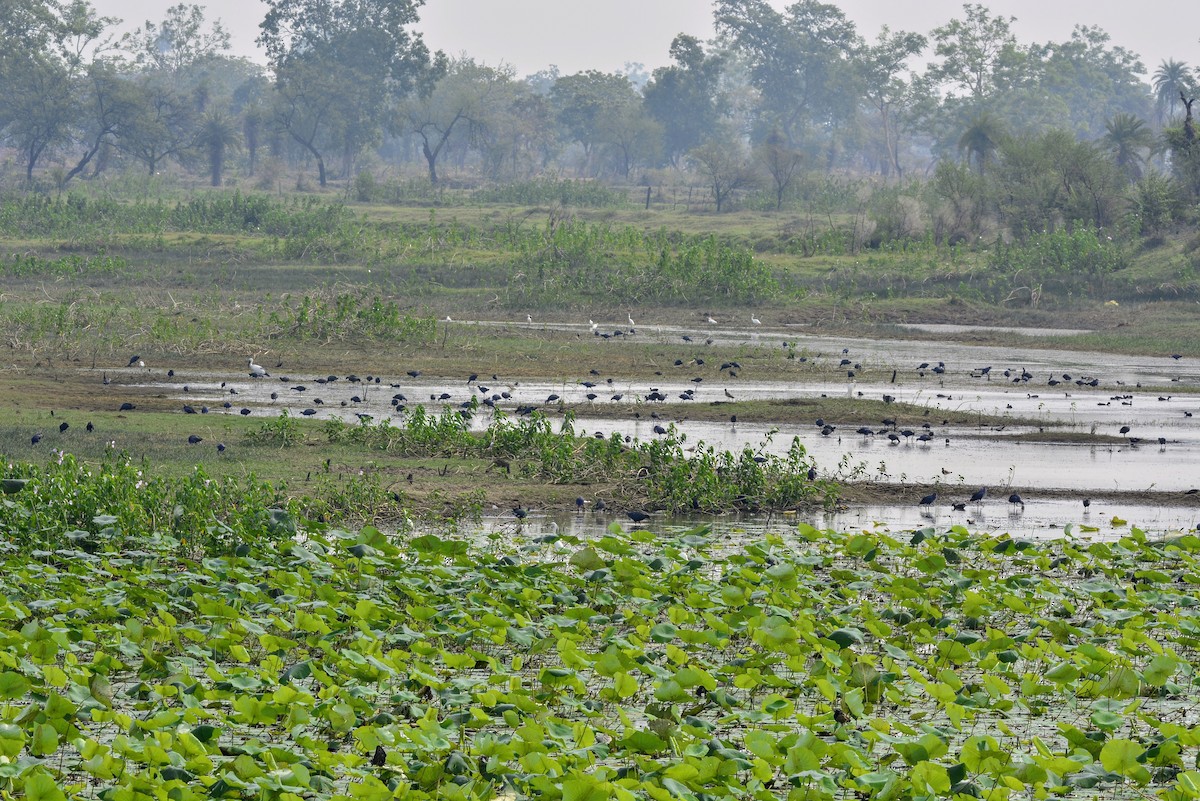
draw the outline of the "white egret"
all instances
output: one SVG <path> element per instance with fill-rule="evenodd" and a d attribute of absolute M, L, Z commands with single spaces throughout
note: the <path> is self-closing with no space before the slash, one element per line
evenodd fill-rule
<path fill-rule="evenodd" d="M 630 313 L 627 316 L 628 322 L 630 327 L 633 328 L 635 327 L 635 323 Z"/>
<path fill-rule="evenodd" d="M 707 321 L 709 324 L 713 324 L 714 325 L 718 324 L 718 321 L 713 318 L 712 316 L 708 316 Z"/>
<path fill-rule="evenodd" d="M 251 357 L 248 361 L 249 373 L 252 378 L 259 378 L 269 376 L 269 374 L 264 367 L 255 363 Z"/>
<path fill-rule="evenodd" d="M 761 320 L 752 314 L 751 317 L 751 322 L 755 325 L 761 325 Z"/>

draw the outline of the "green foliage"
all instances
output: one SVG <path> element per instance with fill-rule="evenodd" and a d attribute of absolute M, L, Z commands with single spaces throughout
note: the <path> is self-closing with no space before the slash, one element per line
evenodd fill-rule
<path fill-rule="evenodd" d="M 757 536 L 709 528 L 623 531 L 617 524 L 596 538 L 526 534 L 521 528 L 462 540 L 423 531 L 343 530 L 296 521 L 257 498 L 243 497 L 248 524 L 235 544 L 204 552 L 151 529 L 122 539 L 115 515 L 77 532 L 64 521 L 9 516 L 4 530 L 18 542 L 41 540 L 45 548 L 0 557 L 0 764 L 24 768 L 0 772 L 6 794 L 34 799 L 116 795 L 133 784 L 147 797 L 201 785 L 209 797 L 250 794 L 272 798 L 342 799 L 443 798 L 549 797 L 566 799 L 777 798 L 779 788 L 804 791 L 788 797 L 830 801 L 851 793 L 872 797 L 1200 797 L 1200 733 L 1178 714 L 1189 702 L 1196 669 L 1195 600 L 1187 589 L 1200 573 L 1200 540 L 1191 534 L 1153 542 L 1137 529 L 1117 541 L 1022 541 L 954 529 L 897 538 L 878 532 L 837 533 L 800 523 Z"/>
<path fill-rule="evenodd" d="M 1152 172 L 1137 182 L 1132 189 L 1131 208 L 1127 216 L 1133 234 L 1151 237 L 1161 235 L 1182 220 L 1185 206 L 1183 202 L 1184 193 L 1178 182 L 1168 177 Z"/>
<path fill-rule="evenodd" d="M 629 205 L 625 194 L 596 181 L 544 178 L 537 178 L 532 180 L 502 184 L 477 190 L 471 194 L 471 203 L 511 203 L 525 205 L 560 205 L 565 207 L 613 208 Z"/>
<path fill-rule="evenodd" d="M 1172 170 L 1188 198 L 1194 201 L 1200 198 L 1200 140 L 1194 136 L 1189 138 L 1184 127 L 1173 127 L 1163 130 L 1163 138 L 1171 154 Z"/>
<path fill-rule="evenodd" d="M 265 195 L 247 195 L 236 192 L 200 194 L 172 205 L 165 202 L 140 200 L 129 202 L 71 194 L 54 197 L 33 193 L 7 195 L 0 199 L 0 234 L 14 238 L 39 237 L 81 238 L 86 236 L 108 240 L 116 234 L 160 234 L 167 231 L 214 233 L 256 233 L 283 238 L 292 238 L 319 233 L 328 235 L 341 229 L 352 217 L 343 205 L 306 197 L 284 200 Z"/>
<path fill-rule="evenodd" d="M 120 275 L 128 271 L 128 263 L 124 258 L 101 253 L 93 256 L 70 254 L 57 259 L 47 259 L 32 253 L 20 254 L 14 253 L 5 258 L 0 258 L 0 275 L 15 277 L 41 276 L 59 278 L 91 277 Z"/>
<path fill-rule="evenodd" d="M 509 280 L 509 292 L 517 305 L 560 304 L 577 300 L 651 301 L 669 304 L 700 301 L 744 301 L 769 298 L 778 292 L 778 285 L 766 266 L 757 261 L 749 250 L 725 243 L 713 236 L 677 239 L 664 232 L 648 233 L 633 227 L 618 228 L 570 219 L 555 219 L 537 236 L 511 230 L 507 233 L 520 252 L 513 265 Z"/>
<path fill-rule="evenodd" d="M 299 422 L 289 414 L 288 409 L 283 409 L 277 417 L 263 422 L 259 429 L 248 433 L 247 440 L 250 444 L 261 445 L 273 445 L 283 448 L 294 446 L 302 440 Z"/>
<path fill-rule="evenodd" d="M 449 411 L 437 416 L 419 406 L 406 412 L 399 425 L 386 421 L 353 425 L 334 419 L 325 423 L 324 431 L 331 443 L 356 445 L 402 457 L 450 457 L 492 460 L 491 469 L 556 484 L 567 483 L 613 482 L 625 487 L 622 491 L 644 497 L 651 506 L 672 511 L 708 511 L 786 509 L 836 502 L 836 488 L 826 482 L 807 479 L 811 461 L 797 439 L 783 458 L 747 450 L 737 453 L 717 451 L 700 443 L 689 453 L 682 438 L 674 434 L 644 442 L 627 443 L 617 434 L 602 439 L 578 435 L 569 419 L 555 432 L 549 419 L 539 413 L 514 419 L 500 414 L 483 432 L 470 429 L 471 412 Z"/>
<path fill-rule="evenodd" d="M 1079 225 L 1072 230 L 1060 230 L 1032 235 L 1026 241 L 1009 245 L 998 241 L 989 254 L 989 268 L 1010 275 L 1021 273 L 1028 276 L 1030 281 L 1041 281 L 1060 276 L 1087 277 L 1100 277 L 1128 267 L 1128 255 L 1124 247 L 1108 234 Z"/>
<path fill-rule="evenodd" d="M 323 340 L 369 340 L 423 343 L 431 342 L 436 334 L 436 321 L 431 317 L 420 317 L 401 312 L 398 303 L 386 301 L 377 296 L 368 297 L 363 293 L 342 293 L 332 297 L 308 294 L 296 298 L 285 296 L 282 309 L 271 312 L 259 335 L 269 338 L 294 338 Z"/>
<path fill-rule="evenodd" d="M 98 465 L 85 465 L 69 454 L 61 453 L 47 467 L 13 463 L 7 475 L 27 480 L 22 492 L 0 498 L 0 528 L 9 549 L 77 547 L 87 551 L 133 548 L 151 535 L 166 537 L 189 546 L 213 551 L 231 547 L 244 539 L 275 536 L 264 527 L 264 509 L 288 506 L 287 500 L 274 488 L 251 477 L 242 480 L 209 478 L 200 467 L 182 480 L 155 476 L 147 464 L 135 464 L 122 454 L 113 453 Z"/>

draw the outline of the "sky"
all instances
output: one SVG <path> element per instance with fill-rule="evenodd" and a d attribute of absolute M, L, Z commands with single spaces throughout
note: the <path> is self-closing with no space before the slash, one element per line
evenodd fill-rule
<path fill-rule="evenodd" d="M 430 47 L 455 55 L 464 53 L 491 66 L 510 64 L 521 77 L 556 64 L 564 75 L 587 69 L 621 70 L 627 62 L 644 64 L 648 70 L 669 62 L 669 42 L 681 31 L 705 40 L 713 35 L 711 0 L 426 0 L 418 27 Z M 1200 66 L 1200 2 L 1186 0 L 982 0 L 992 14 L 1016 17 L 1015 32 L 1022 43 L 1067 40 L 1076 24 L 1097 25 L 1109 33 L 1112 43 L 1137 53 L 1150 72 L 1166 57 Z M 894 0 L 825 0 L 840 7 L 867 40 L 873 39 L 882 25 L 926 34 L 933 28 L 962 15 L 962 0 L 923 0 L 919 3 Z M 254 43 L 265 7 L 259 0 L 187 0 L 207 6 L 209 18 L 220 18 L 233 36 L 235 53 L 263 61 Z M 92 0 L 99 13 L 122 18 L 130 30 L 148 19 L 158 22 L 177 0 Z M 770 0 L 778 9 L 787 6 L 787 0 Z"/>

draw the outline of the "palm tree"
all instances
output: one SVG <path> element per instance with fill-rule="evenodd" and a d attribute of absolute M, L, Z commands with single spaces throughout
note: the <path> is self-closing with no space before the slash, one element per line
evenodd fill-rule
<path fill-rule="evenodd" d="M 1103 139 L 1117 166 L 1127 177 L 1130 182 L 1138 181 L 1142 176 L 1147 153 L 1154 145 L 1154 136 L 1144 121 L 1134 115 L 1126 113 L 1119 113 L 1105 123 L 1106 131 Z"/>
<path fill-rule="evenodd" d="M 958 149 L 966 155 L 968 164 L 974 159 L 980 176 L 984 173 L 986 163 L 994 152 L 998 149 L 1005 135 L 1001 121 L 986 111 L 978 114 L 969 121 L 966 129 L 958 141 Z"/>
<path fill-rule="evenodd" d="M 1191 68 L 1185 62 L 1169 59 L 1162 62 L 1151 78 L 1161 122 L 1174 116 L 1182 93 L 1191 93 L 1195 87 Z"/>
<path fill-rule="evenodd" d="M 214 111 L 205 116 L 197 138 L 197 144 L 205 149 L 211 173 L 211 185 L 215 187 L 221 186 L 226 150 L 240 146 L 241 137 L 234 121 L 220 111 Z"/>

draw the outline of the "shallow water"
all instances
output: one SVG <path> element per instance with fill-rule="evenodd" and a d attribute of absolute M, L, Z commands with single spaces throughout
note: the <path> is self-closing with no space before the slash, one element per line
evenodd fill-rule
<path fill-rule="evenodd" d="M 379 383 L 339 381 L 318 385 L 315 376 L 278 376 L 253 381 L 243 373 L 179 373 L 173 383 L 152 385 L 195 407 L 206 405 L 215 415 L 249 409 L 252 416 L 276 416 L 283 408 L 295 415 L 312 408 L 318 418 L 390 420 L 393 395 L 402 394 L 405 404 L 437 410 L 488 397 L 509 413 L 521 405 L 536 406 L 555 418 L 554 394 L 569 404 L 618 406 L 629 411 L 622 419 L 589 417 L 585 409 L 575 423 L 577 432 L 653 439 L 655 425 L 674 425 L 689 446 L 703 442 L 721 451 L 750 447 L 764 453 L 785 453 L 797 436 L 825 477 L 936 485 L 947 506 L 923 514 L 914 505 L 858 510 L 821 525 L 868 527 L 878 521 L 903 527 L 964 524 L 989 530 L 1053 531 L 1083 520 L 1079 501 L 1041 501 L 1029 490 L 1024 512 L 1006 509 L 1007 486 L 1077 491 L 1080 499 L 1098 491 L 1186 491 L 1200 483 L 1200 394 L 1200 365 L 1169 357 L 1134 357 L 1078 351 L 809 336 L 776 328 L 739 329 L 717 326 L 690 331 L 676 327 L 642 326 L 636 334 L 596 341 L 596 365 L 602 368 L 605 349 L 640 340 L 681 343 L 680 336 L 711 338 L 718 344 L 777 349 L 786 341 L 811 372 L 800 380 L 776 380 L 744 370 L 735 378 L 716 370 L 724 354 L 698 341 L 688 345 L 708 364 L 663 368 L 663 375 L 631 380 L 589 375 L 590 365 L 580 365 L 580 375 L 557 381 L 486 377 L 479 383 L 433 376 L 380 377 Z M 882 399 L 884 395 L 926 408 L 932 441 L 920 445 L 913 436 L 890 445 L 881 419 L 870 437 L 857 434 L 858 421 L 827 420 L 837 430 L 825 437 L 816 425 L 773 425 L 670 419 L 644 397 L 654 389 L 673 403 L 720 404 L 730 400 L 781 399 L 828 396 Z M 1122 425 L 1140 442 L 1097 445 L 1022 442 L 1009 437 L 1037 429 L 1028 425 L 948 426 L 938 416 L 943 411 L 970 412 L 1074 427 L 1078 431 L 1119 436 Z M 1119 517 L 1160 530 L 1196 527 L 1193 507 L 1134 507 L 1110 510 Z M 950 501 L 963 501 L 979 486 L 989 486 L 1001 500 L 960 513 L 949 510 Z M 872 371 L 896 372 L 895 379 L 858 382 L 837 365 L 843 357 Z M 591 336 L 586 325 L 558 324 L 546 327 Z M 1092 525 L 1105 522 L 1104 512 L 1094 507 L 1089 514 Z M 134 384 L 144 381 L 145 372 L 131 371 L 124 378 Z M 473 421 L 481 428 L 491 420 L 485 409 Z M 1075 380 L 1099 379 L 1100 387 L 1077 386 Z M 945 363 L 942 375 L 918 365 Z"/>
<path fill-rule="evenodd" d="M 896 324 L 898 328 L 924 332 L 950 334 L 979 332 L 984 333 L 1007 333 L 1033 337 L 1070 336 L 1092 333 L 1089 329 L 1044 328 L 1030 327 L 1026 328 L 1001 326 L 913 323 Z"/>
<path fill-rule="evenodd" d="M 928 528 L 943 531 L 958 525 L 984 534 L 1008 534 L 1014 537 L 1053 538 L 1067 536 L 1083 539 L 1115 539 L 1128 534 L 1135 526 L 1153 537 L 1194 530 L 1200 522 L 1200 506 L 1166 508 L 1133 504 L 1098 504 L 1085 511 L 1078 502 L 1054 501 L 1029 501 L 1023 509 L 1010 506 L 1004 497 L 969 505 L 966 512 L 955 512 L 942 505 L 927 510 L 914 506 L 856 506 L 840 512 L 793 515 L 735 515 L 676 517 L 656 515 L 642 524 L 633 524 L 622 514 L 587 512 L 571 514 L 540 515 L 535 509 L 523 522 L 496 510 L 479 525 L 468 528 L 501 533 L 519 530 L 532 535 L 559 533 L 590 540 L 603 536 L 614 522 L 626 529 L 645 528 L 655 531 L 681 530 L 708 525 L 717 535 L 743 541 L 774 533 L 792 532 L 800 521 L 818 528 L 846 532 L 861 531 L 889 533 L 894 536 L 906 536 L 912 531 Z"/>

